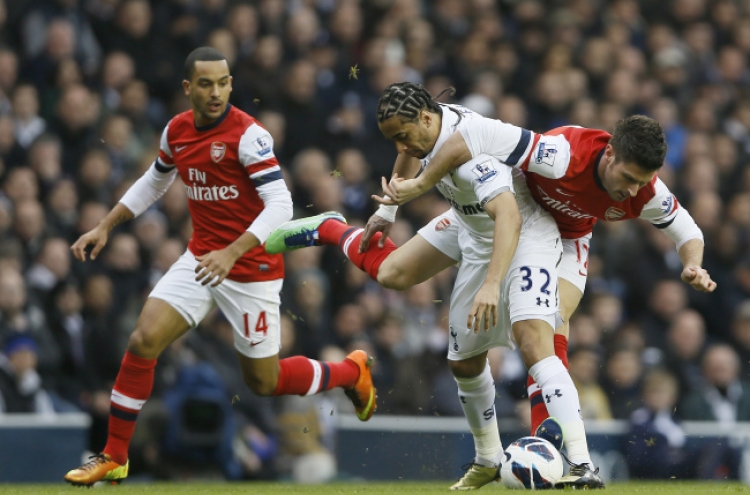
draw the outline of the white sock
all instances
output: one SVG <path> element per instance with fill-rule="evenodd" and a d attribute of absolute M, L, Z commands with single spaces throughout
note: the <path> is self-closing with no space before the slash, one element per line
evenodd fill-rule
<path fill-rule="evenodd" d="M 475 463 L 488 467 L 497 465 L 503 453 L 503 449 L 500 439 L 494 405 L 495 397 L 495 387 L 488 362 L 481 374 L 472 378 L 462 378 L 454 377 L 458 386 L 459 399 L 474 439 L 476 455 Z"/>
<path fill-rule="evenodd" d="M 564 441 L 569 460 L 575 464 L 585 463 L 593 468 L 588 449 L 584 425 L 581 415 L 579 397 L 574 384 L 567 370 L 559 358 L 555 356 L 551 356 L 538 362 L 530 368 L 529 373 L 542 390 L 542 396 L 550 416 L 555 417 L 563 429 Z"/>

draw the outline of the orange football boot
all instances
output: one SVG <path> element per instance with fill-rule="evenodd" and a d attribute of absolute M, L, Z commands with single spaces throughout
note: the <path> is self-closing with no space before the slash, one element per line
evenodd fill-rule
<path fill-rule="evenodd" d="M 124 466 L 114 462 L 108 454 L 97 454 L 89 457 L 89 461 L 78 468 L 70 471 L 64 477 L 65 481 L 75 486 L 85 486 L 90 487 L 99 481 L 104 481 L 109 482 L 114 485 L 120 483 L 127 477 L 129 469 L 129 460 Z"/>
<path fill-rule="evenodd" d="M 355 350 L 345 357 L 355 363 L 358 367 L 360 372 L 358 380 L 352 388 L 345 389 L 345 393 L 351 400 L 355 406 L 357 417 L 362 421 L 366 421 L 370 419 L 377 408 L 376 397 L 376 390 L 373 385 L 371 373 L 371 369 L 374 359 L 373 357 L 369 357 L 365 351 L 359 350 Z"/>

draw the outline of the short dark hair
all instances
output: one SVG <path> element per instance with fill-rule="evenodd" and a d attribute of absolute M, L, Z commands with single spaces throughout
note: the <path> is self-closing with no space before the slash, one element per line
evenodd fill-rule
<path fill-rule="evenodd" d="M 204 46 L 196 49 L 191 52 L 186 59 L 184 69 L 184 73 L 187 80 L 191 80 L 195 70 L 195 63 L 198 61 L 217 61 L 226 60 L 226 57 L 219 51 L 211 47 Z"/>
<path fill-rule="evenodd" d="M 665 135 L 659 123 L 652 118 L 642 115 L 632 115 L 617 122 L 610 143 L 614 150 L 616 160 L 635 164 L 645 170 L 654 171 L 659 170 L 664 163 L 667 147 Z"/>
<path fill-rule="evenodd" d="M 409 82 L 392 83 L 384 90 L 383 94 L 379 100 L 377 108 L 377 121 L 381 123 L 394 116 L 398 116 L 408 121 L 413 121 L 417 119 L 421 110 L 425 109 L 431 112 L 440 114 L 441 110 L 438 103 L 422 85 Z M 453 87 L 447 90 L 453 90 Z"/>

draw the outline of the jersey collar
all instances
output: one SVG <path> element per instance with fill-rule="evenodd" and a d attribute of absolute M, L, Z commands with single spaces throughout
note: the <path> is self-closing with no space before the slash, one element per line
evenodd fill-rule
<path fill-rule="evenodd" d="M 606 188 L 604 186 L 598 173 L 598 169 L 600 165 L 601 159 L 606 148 L 606 145 L 598 154 L 595 160 L 595 163 L 593 169 L 594 180 L 597 186 L 602 190 L 606 192 Z"/>
<path fill-rule="evenodd" d="M 205 126 L 199 126 L 195 125 L 195 121 L 193 121 L 196 130 L 200 132 L 210 130 L 216 127 L 221 124 L 226 117 L 230 111 L 232 106 L 231 103 L 227 103 L 225 110 L 221 116 L 212 123 Z"/>

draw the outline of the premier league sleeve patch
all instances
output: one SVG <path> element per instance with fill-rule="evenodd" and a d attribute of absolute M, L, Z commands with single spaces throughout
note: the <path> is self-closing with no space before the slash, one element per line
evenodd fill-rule
<path fill-rule="evenodd" d="M 475 165 L 472 171 L 475 174 L 477 182 L 484 183 L 493 179 L 497 175 L 497 171 L 493 163 L 489 160 Z"/>
<path fill-rule="evenodd" d="M 535 160 L 537 164 L 544 164 L 550 167 L 554 166 L 555 159 L 557 152 L 556 145 L 553 143 L 547 143 L 540 141 L 537 148 Z"/>
<path fill-rule="evenodd" d="M 272 151 L 271 140 L 266 136 L 261 136 L 252 142 L 258 154 L 262 157 L 270 155 Z"/>
<path fill-rule="evenodd" d="M 571 160 L 571 155 L 570 144 L 567 140 L 564 135 L 554 135 L 550 136 L 544 135 L 534 147 L 529 158 L 525 169 L 529 171 L 551 179 L 558 179 L 565 176 Z"/>

